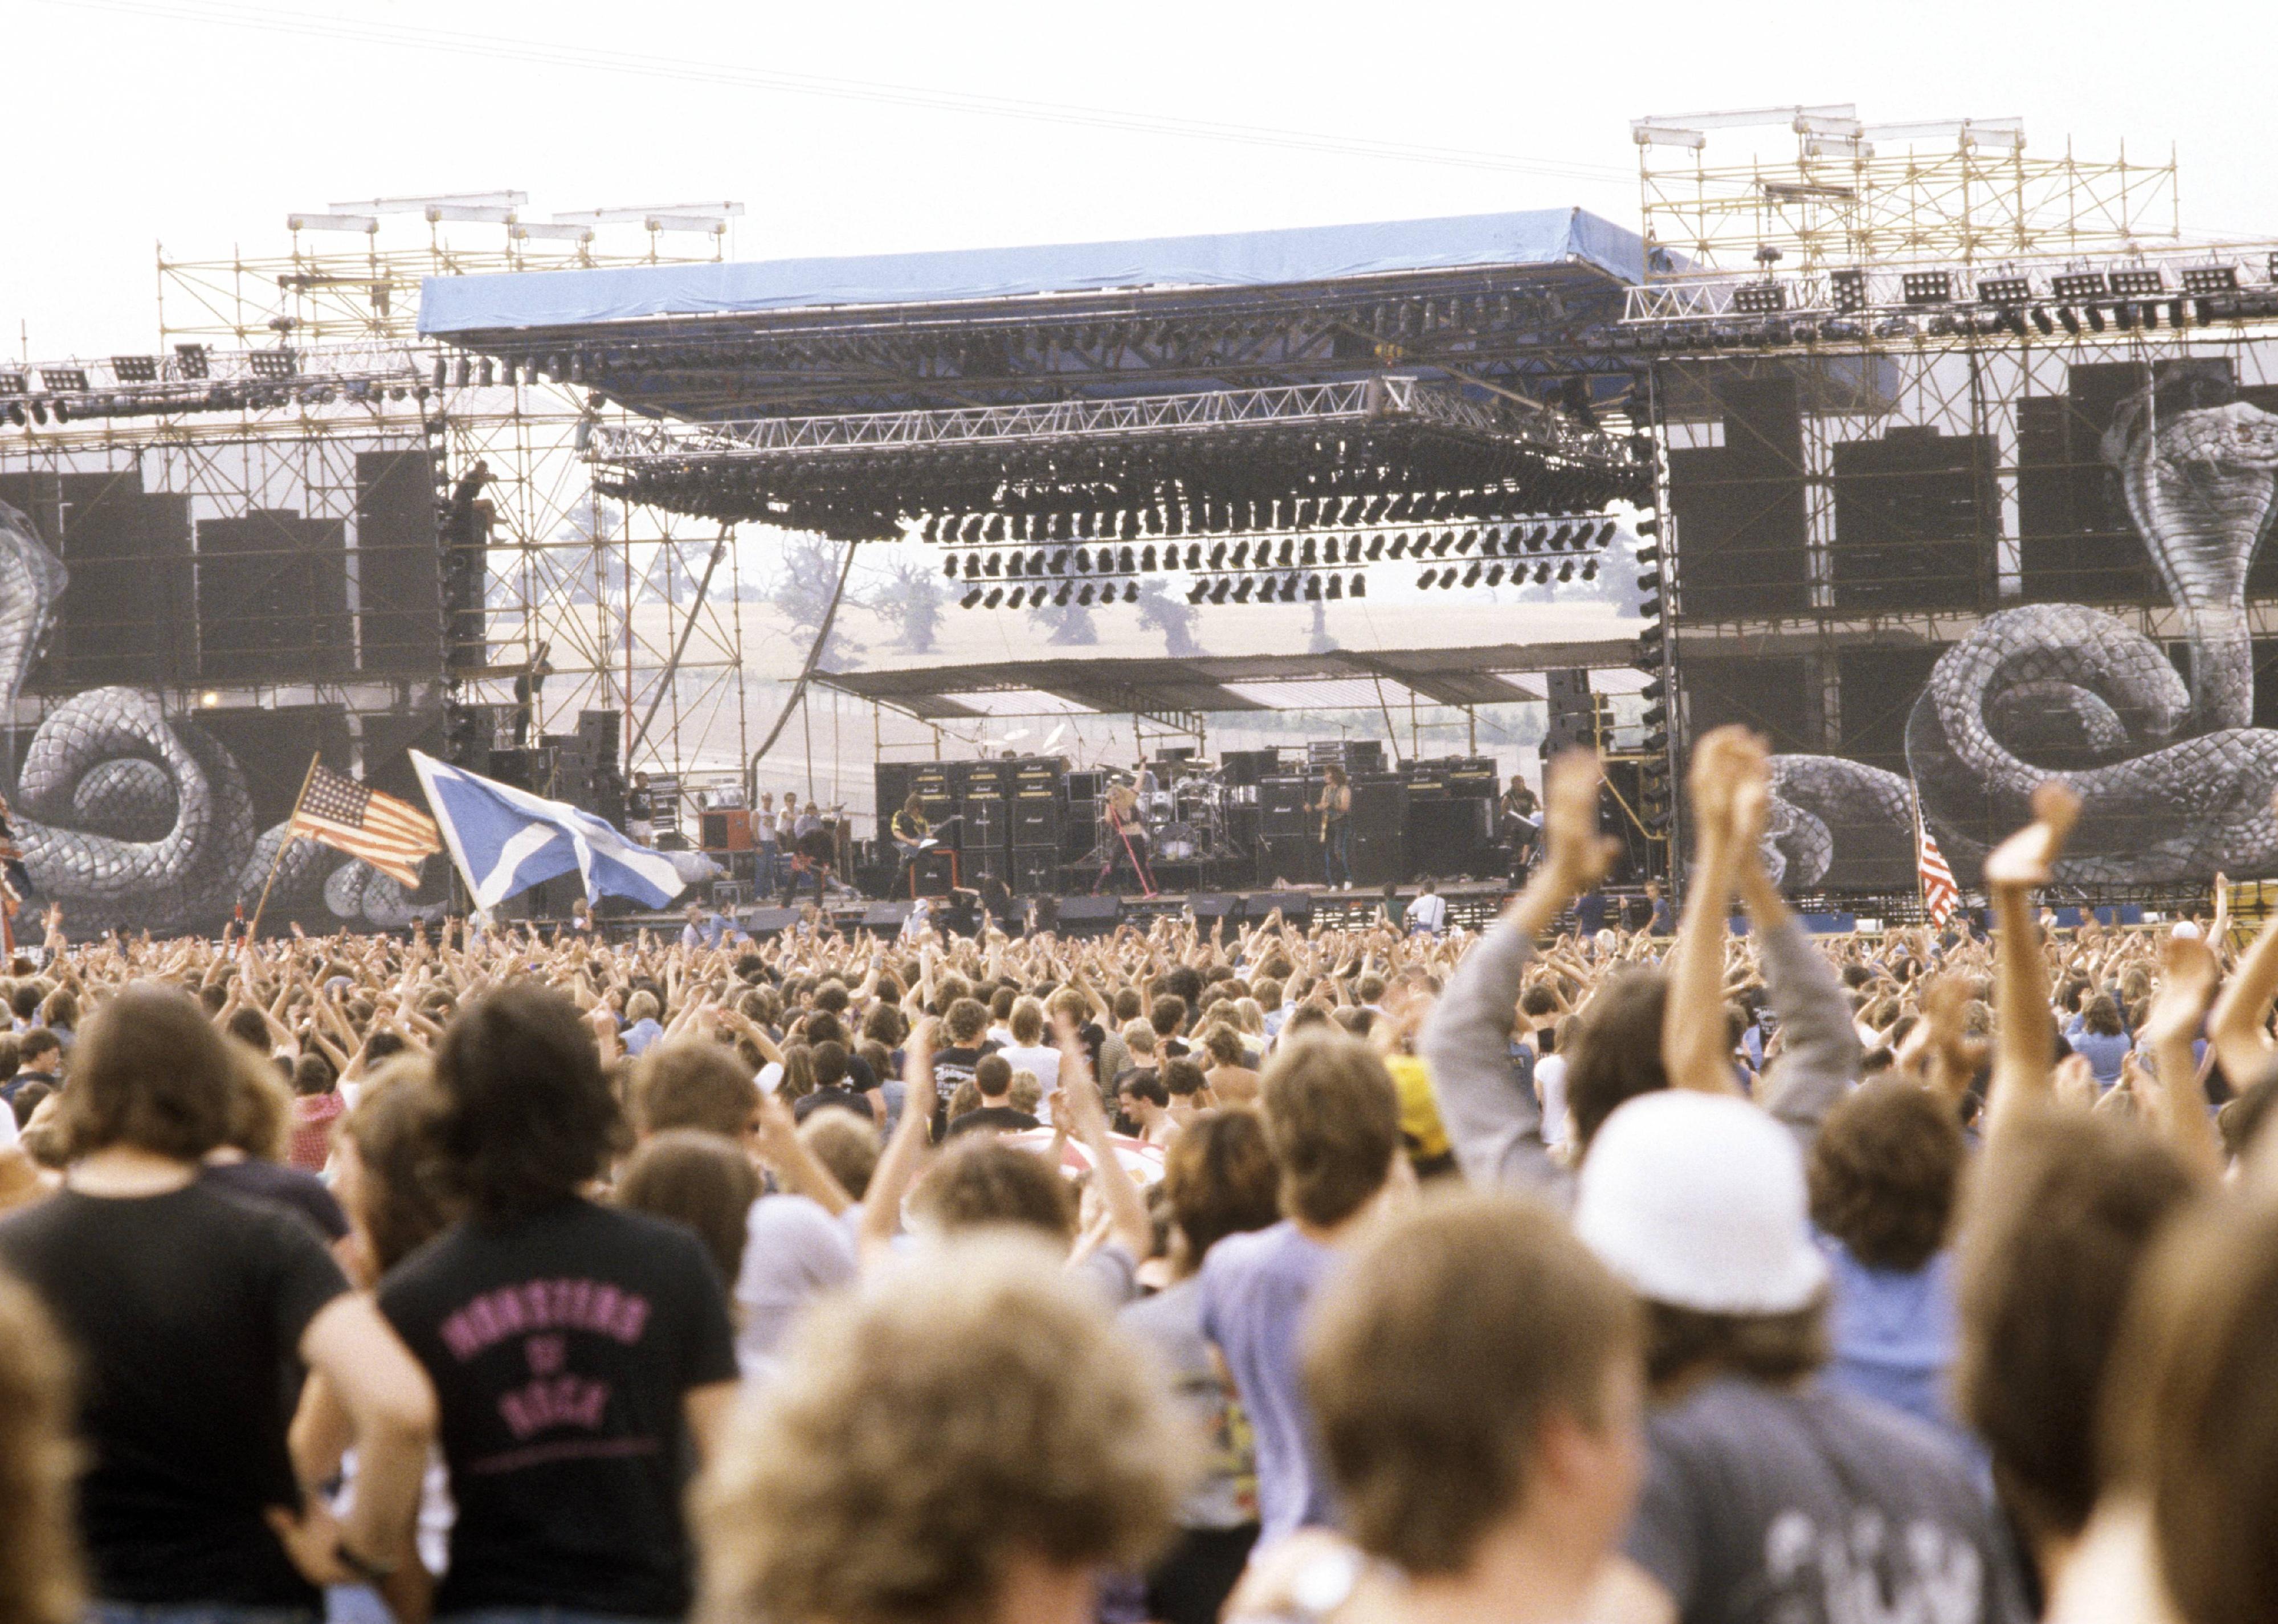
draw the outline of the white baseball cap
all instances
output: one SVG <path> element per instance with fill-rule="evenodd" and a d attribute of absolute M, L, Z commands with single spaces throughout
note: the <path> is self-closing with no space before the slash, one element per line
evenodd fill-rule
<path fill-rule="evenodd" d="M 1579 1235 L 1618 1276 L 1646 1298 L 1696 1312 L 1747 1315 L 1785 1314 L 1806 1307 L 1826 1286 L 1827 1267 L 1812 1237 L 1802 1156 L 1791 1133 L 1758 1107 L 1733 1096 L 1665 1089 L 1634 1098 L 1612 1113 L 1594 1137 L 1580 1173 L 1574 1222 Z"/>

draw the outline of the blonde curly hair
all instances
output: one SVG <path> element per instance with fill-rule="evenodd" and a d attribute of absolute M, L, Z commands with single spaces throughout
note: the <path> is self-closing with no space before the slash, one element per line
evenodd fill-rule
<path fill-rule="evenodd" d="M 13 1279 L 0 1274 L 0 1624 L 78 1624 L 84 1606 L 83 1570 L 73 1526 L 73 1488 L 80 1460 L 70 1436 L 71 1383 L 67 1357 L 54 1323 L 29 1290 Z"/>
<path fill-rule="evenodd" d="M 1023 1556 L 1060 1569 L 1143 1564 L 1163 1548 L 1193 1468 L 1195 1446 L 1158 1375 L 1048 1248 L 1003 1234 L 944 1243 L 896 1260 L 854 1291 L 817 1306 L 791 1343 L 782 1375 L 741 1413 L 729 1444 L 698 1490 L 695 1501 L 704 1571 L 698 1620 L 713 1624 L 761 1618 L 870 1624 L 970 1619 L 987 1609 Z"/>

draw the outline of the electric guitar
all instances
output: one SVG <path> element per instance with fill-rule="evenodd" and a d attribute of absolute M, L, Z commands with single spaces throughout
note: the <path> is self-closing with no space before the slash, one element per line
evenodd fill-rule
<path fill-rule="evenodd" d="M 955 815 L 931 827 L 926 836 L 915 840 L 909 840 L 898 834 L 891 835 L 904 862 L 911 861 L 938 846 L 938 832 L 961 821 L 961 815 Z"/>

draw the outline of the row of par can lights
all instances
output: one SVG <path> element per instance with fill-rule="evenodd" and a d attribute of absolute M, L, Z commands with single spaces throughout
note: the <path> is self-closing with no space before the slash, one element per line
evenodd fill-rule
<path fill-rule="evenodd" d="M 1258 570 L 1286 570 L 1414 559 L 1476 556 L 1482 559 L 1546 554 L 1557 555 L 1594 551 L 1610 543 L 1619 522 L 1609 518 L 1575 521 L 1343 536 L 1261 538 L 1181 544 L 1105 545 L 952 553 L 944 557 L 944 574 L 952 580 L 1018 579 L 1049 577 Z M 1527 568 L 1523 563 L 1512 571 L 1515 578 Z M 1550 570 L 1551 561 L 1543 561 L 1537 570 Z"/>

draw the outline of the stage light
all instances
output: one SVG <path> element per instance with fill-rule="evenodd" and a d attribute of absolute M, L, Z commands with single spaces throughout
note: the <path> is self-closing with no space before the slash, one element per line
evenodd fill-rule
<path fill-rule="evenodd" d="M 2171 326 L 2180 329 L 2186 326 L 2186 316 L 2184 301 L 2179 297 L 2168 302 L 2167 311 Z"/>
<path fill-rule="evenodd" d="M 1426 569 L 1418 578 L 1417 585 L 1419 589 L 1427 589 L 1436 584 L 1439 573 L 1433 569 Z"/>
<path fill-rule="evenodd" d="M 2135 331 L 2137 325 L 2134 304 L 2125 302 L 2121 302 L 2114 305 L 2113 312 L 2116 325 L 2121 332 Z"/>
<path fill-rule="evenodd" d="M 1002 572 L 1002 555 L 993 553 L 987 555 L 984 565 L 984 573 L 989 577 L 993 578 L 1000 576 Z"/>
<path fill-rule="evenodd" d="M 2097 305 L 2091 304 L 2085 307 L 2085 316 L 2091 330 L 2098 334 L 2106 331 L 2107 323 L 2103 309 Z"/>
<path fill-rule="evenodd" d="M 439 355 L 434 360 L 432 371 L 432 387 L 440 390 L 448 386 L 448 363 L 446 357 Z"/>
<path fill-rule="evenodd" d="M 1195 605 L 1200 602 L 1207 586 L 1205 582 L 1197 581 L 1189 586 L 1186 600 L 1189 605 Z"/>
<path fill-rule="evenodd" d="M 1388 548 L 1388 556 L 1395 561 L 1403 557 L 1408 548 L 1409 538 L 1407 532 L 1398 532 L 1390 539 Z"/>
<path fill-rule="evenodd" d="M 2232 292 L 2237 289 L 2237 267 L 2232 264 L 2182 268 L 2181 273 L 2183 290 L 2190 295 L 2205 295 Z"/>
<path fill-rule="evenodd" d="M 1502 583 L 1504 573 L 1503 566 L 1500 563 L 1495 563 L 1487 568 L 1484 579 L 1486 585 L 1491 588 L 1499 586 Z"/>
<path fill-rule="evenodd" d="M 1094 602 L 1095 588 L 1091 583 L 1087 582 L 1081 586 L 1075 594 L 1077 606 L 1087 608 Z"/>
<path fill-rule="evenodd" d="M 1016 587 L 1012 589 L 1007 597 L 1006 603 L 1007 607 L 1013 609 L 1018 609 L 1023 607 L 1026 601 L 1026 589 L 1022 587 Z"/>
<path fill-rule="evenodd" d="M 1246 566 L 1250 543 L 1245 540 L 1235 545 L 1232 554 L 1232 561 L 1234 568 L 1240 569 Z"/>
<path fill-rule="evenodd" d="M 2082 323 L 2078 314 L 2071 306 L 2059 308 L 2056 313 L 2057 318 L 2069 335 L 2076 337 L 2082 333 Z"/>
<path fill-rule="evenodd" d="M 1288 568 L 1292 565 L 1295 554 L 1295 544 L 1293 539 L 1284 538 L 1279 545 L 1277 563 L 1281 568 Z"/>
<path fill-rule="evenodd" d="M 1070 603 L 1074 590 L 1073 583 L 1063 581 L 1059 586 L 1052 600 L 1056 606 L 1065 608 Z"/>
<path fill-rule="evenodd" d="M 2195 302 L 2196 310 L 2201 326 L 2213 326 L 2216 318 L 2213 301 L 2203 298 Z"/>
<path fill-rule="evenodd" d="M 34 401 L 30 407 L 30 414 L 34 424 L 44 426 L 49 421 L 49 413 L 46 404 L 42 402 Z"/>
<path fill-rule="evenodd" d="M 981 560 L 977 554 L 968 554 L 964 555 L 964 578 L 969 581 L 979 578 Z"/>
<path fill-rule="evenodd" d="M 1583 563 L 1580 572 L 1580 578 L 1586 581 L 1594 581 L 1597 578 L 1599 571 L 1598 560 L 1589 559 Z"/>
<path fill-rule="evenodd" d="M 1123 590 L 1123 601 L 1127 604 L 1135 603 L 1140 596 L 1135 581 L 1125 581 Z"/>
<path fill-rule="evenodd" d="M 1552 566 L 1546 561 L 1536 564 L 1533 571 L 1533 584 L 1540 586 L 1549 584 Z"/>
<path fill-rule="evenodd" d="M 1222 604 L 1227 601 L 1231 588 L 1231 582 L 1227 578 L 1220 577 L 1212 585 L 1210 600 L 1213 604 Z"/>
<path fill-rule="evenodd" d="M 2156 303 L 2145 302 L 2140 307 L 2140 312 L 2144 326 L 2148 330 L 2156 330 L 2160 325 L 2160 307 Z"/>
<path fill-rule="evenodd" d="M 1342 576 L 1333 575 L 1327 578 L 1324 594 L 1326 599 L 1332 601 L 1341 601 L 1343 597 Z"/>
<path fill-rule="evenodd" d="M 946 577 L 953 580 L 958 575 L 958 561 L 954 555 L 948 555 L 944 561 L 944 573 Z"/>
<path fill-rule="evenodd" d="M 1633 527 L 1634 533 L 1642 540 L 1651 540 L 1658 536 L 1660 529 L 1658 517 L 1648 516 L 1639 520 Z"/>
<path fill-rule="evenodd" d="M 1279 600 L 1285 603 L 1292 603 L 1297 600 L 1299 586 L 1298 578 L 1294 573 L 1283 578 Z"/>
<path fill-rule="evenodd" d="M 991 609 L 998 608 L 1004 599 L 1004 590 L 1000 587 L 993 587 L 989 590 L 983 601 L 983 606 Z"/>
<path fill-rule="evenodd" d="M 462 388 L 470 387 L 473 375 L 472 362 L 462 355 L 456 361 L 455 370 L 455 386 Z"/>
<path fill-rule="evenodd" d="M 1227 544 L 1221 541 L 1213 545 L 1209 554 L 1209 567 L 1213 570 L 1224 568 L 1227 549 Z"/>
<path fill-rule="evenodd" d="M 6 414 L 9 420 L 14 426 L 22 427 L 27 426 L 27 416 L 21 402 L 11 402 L 6 410 Z"/>
<path fill-rule="evenodd" d="M 2052 335 L 2055 325 L 2050 311 L 2044 307 L 2035 306 L 2030 312 L 2031 319 L 2036 328 L 2045 336 Z"/>
<path fill-rule="evenodd" d="M 1238 581 L 1232 594 L 1233 601 L 1239 603 L 1248 603 L 1253 588 L 1255 578 L 1244 577 Z"/>
<path fill-rule="evenodd" d="M 1188 547 L 1185 555 L 1185 568 L 1190 571 L 1201 570 L 1202 549 L 1199 544 L 1191 544 Z"/>
<path fill-rule="evenodd" d="M 1009 578 L 1019 578 L 1027 574 L 1025 555 L 1015 553 L 1008 556 L 1006 565 L 1006 573 Z"/>
<path fill-rule="evenodd" d="M 1663 601 L 1655 590 L 1641 599 L 1639 612 L 1643 618 L 1651 619 L 1661 616 Z"/>
<path fill-rule="evenodd" d="M 1132 574 L 1137 572 L 1133 548 L 1126 544 L 1118 550 L 1117 558 L 1120 572 L 1126 574 Z"/>
<path fill-rule="evenodd" d="M 1366 596 L 1366 576 L 1357 574 L 1353 577 L 1349 596 L 1358 598 Z"/>
<path fill-rule="evenodd" d="M 1317 575 L 1310 575 L 1305 578 L 1304 597 L 1308 601 L 1319 601 L 1322 598 L 1323 586 L 1321 578 Z"/>
<path fill-rule="evenodd" d="M 1366 561 L 1372 563 L 1379 561 L 1382 555 L 1387 540 L 1380 534 L 1370 538 L 1366 552 Z"/>
<path fill-rule="evenodd" d="M 1638 638 L 1632 664 L 1635 669 L 1650 671 L 1661 669 L 1664 663 L 1665 646 L 1665 633 L 1658 622 L 1647 625 Z"/>
<path fill-rule="evenodd" d="M 1456 534 L 1451 530 L 1441 533 L 1433 540 L 1431 550 L 1434 557 L 1445 556 L 1454 543 Z"/>
<path fill-rule="evenodd" d="M 1150 543 L 1143 547 L 1141 556 L 1141 569 L 1150 574 L 1158 570 L 1158 560 L 1157 550 L 1153 544 Z"/>
<path fill-rule="evenodd" d="M 1317 540 L 1309 536 L 1303 542 L 1299 562 L 1303 566 L 1309 567 L 1318 563 Z"/>
<path fill-rule="evenodd" d="M 1460 555 L 1469 555 L 1476 538 L 1476 531 L 1466 530 L 1458 537 L 1456 546 L 1456 551 Z"/>
<path fill-rule="evenodd" d="M 478 379 L 479 387 L 494 387 L 496 374 L 493 359 L 487 356 L 479 359 L 478 370 Z"/>

